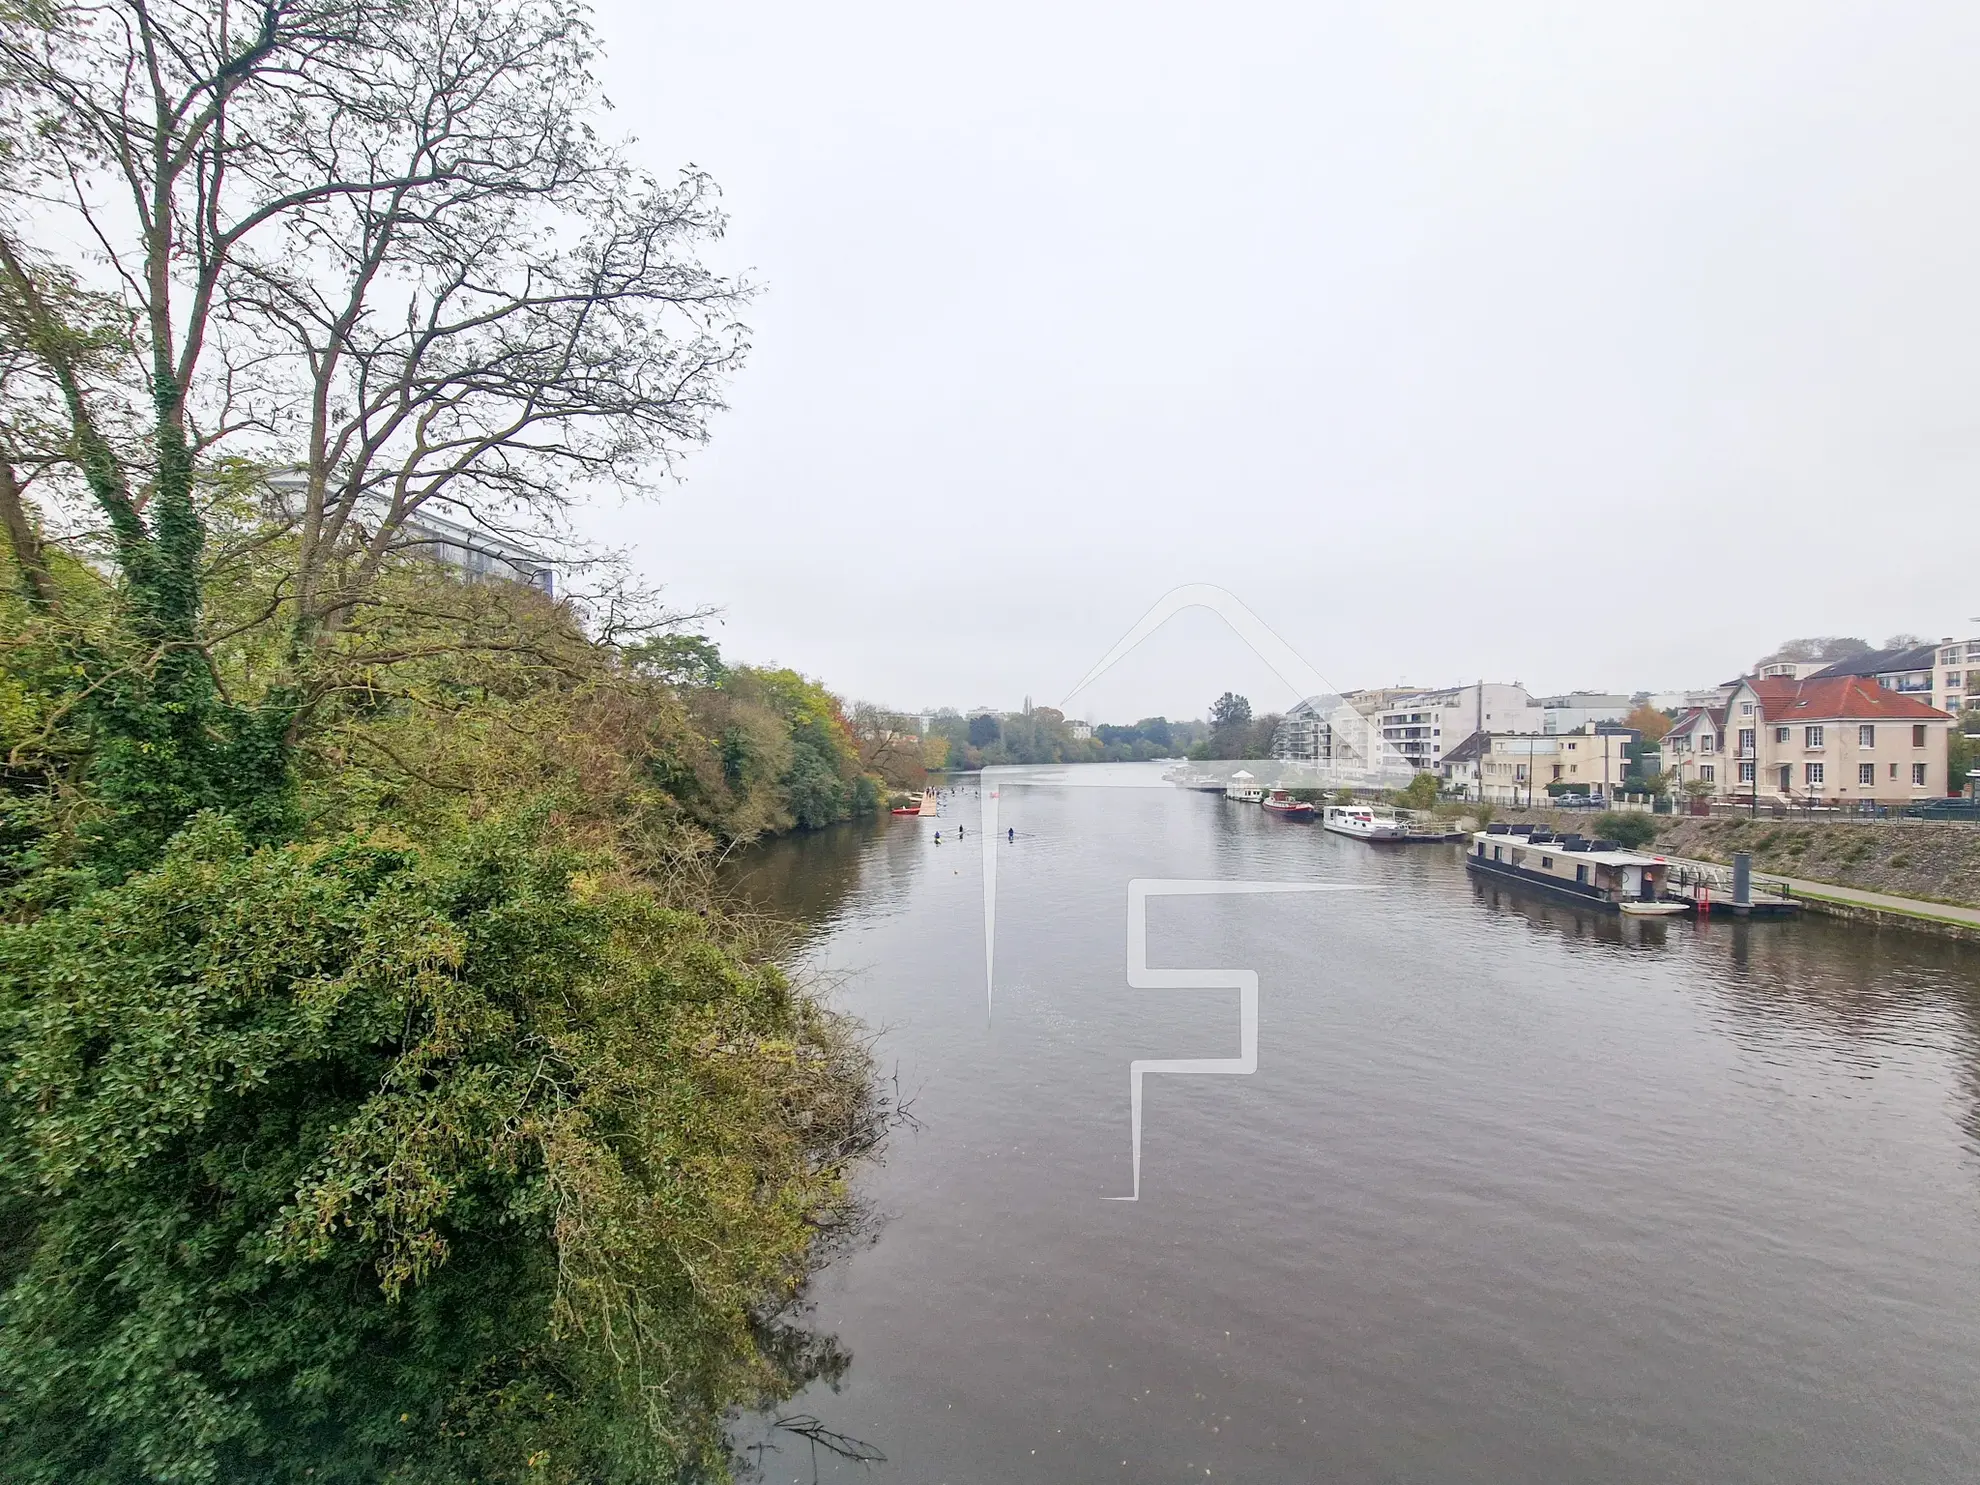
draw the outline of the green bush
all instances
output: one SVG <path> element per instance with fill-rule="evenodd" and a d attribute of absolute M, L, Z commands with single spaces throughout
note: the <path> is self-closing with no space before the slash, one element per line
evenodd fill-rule
<path fill-rule="evenodd" d="M 0 1222 L 10 1283 L 0 1305 L 0 1478 L 15 1482 L 303 1480 L 327 1482 L 632 1481 L 720 1471 L 724 1409 L 788 1392 L 837 1355 L 780 1338 L 775 1316 L 802 1280 L 814 1231 L 845 1216 L 844 1164 L 872 1126 L 863 1054 L 768 965 L 746 963 L 699 914 L 670 909 L 603 859 L 549 844 L 540 818 L 495 819 L 414 845 L 382 832 L 252 850 L 231 824 L 199 816 L 155 868 L 33 922 L 0 928 L 0 1072 L 10 1092 L 0 1133 Z"/>
<path fill-rule="evenodd" d="M 1610 811 L 1599 814 L 1593 824 L 1597 837 L 1613 840 L 1627 848 L 1634 849 L 1649 844 L 1658 833 L 1654 817 L 1643 813 Z"/>

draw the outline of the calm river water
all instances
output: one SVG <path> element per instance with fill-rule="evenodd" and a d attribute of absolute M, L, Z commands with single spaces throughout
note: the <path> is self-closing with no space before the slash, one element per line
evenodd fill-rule
<path fill-rule="evenodd" d="M 816 1320 L 853 1354 L 837 1391 L 818 1385 L 790 1406 L 885 1453 L 873 1466 L 816 1458 L 817 1478 L 960 1485 L 1106 1481 L 1971 1481 L 1980 1478 L 1980 947 L 1827 923 L 1627 922 L 1467 879 L 1456 846 L 1379 848 L 1158 784 L 1155 769 L 1110 768 L 1056 783 L 1004 781 L 995 1003 L 986 1019 L 979 802 L 972 782 L 944 802 L 945 819 L 844 827 L 759 849 L 737 871 L 737 891 L 813 924 L 803 964 L 871 1026 L 921 1121 L 864 1180 L 886 1221 L 874 1243 L 827 1268 L 815 1287 Z M 1258 1070 L 1252 1077 L 1148 1077 L 1140 1201 L 1105 1201 L 1130 1191 L 1129 1061 L 1237 1055 L 1236 992 L 1130 989 L 1125 979 L 1125 885 L 1133 877 L 1329 880 L 1374 887 L 1359 893 L 1156 900 L 1149 915 L 1152 966 L 1247 966 L 1261 978 Z M 813 1450 L 781 1432 L 762 1462 L 766 1480 L 812 1480 Z"/>

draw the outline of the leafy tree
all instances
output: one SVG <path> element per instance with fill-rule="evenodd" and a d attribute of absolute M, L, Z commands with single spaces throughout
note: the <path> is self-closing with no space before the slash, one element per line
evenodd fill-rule
<path fill-rule="evenodd" d="M 1210 719 L 1213 730 L 1220 731 L 1247 725 L 1252 721 L 1252 710 L 1250 702 L 1244 696 L 1228 691 L 1220 696 L 1211 708 Z"/>
<path fill-rule="evenodd" d="M 639 670 L 675 685 L 712 687 L 721 685 L 730 671 L 714 642 L 699 634 L 667 634 L 641 640 L 627 645 L 624 652 L 629 663 Z"/>
<path fill-rule="evenodd" d="M 1003 731 L 996 715 L 985 713 L 969 718 L 967 726 L 967 740 L 970 746 L 978 748 L 986 747 L 999 740 Z"/>
<path fill-rule="evenodd" d="M 1651 706 L 1646 702 L 1633 708 L 1624 719 L 1625 726 L 1639 733 L 1644 741 L 1652 743 L 1659 742 L 1669 732 L 1674 720 L 1666 713 Z"/>
<path fill-rule="evenodd" d="M 1412 810 L 1426 810 L 1436 803 L 1441 785 L 1437 775 L 1427 771 L 1419 771 L 1412 778 L 1409 784 L 1396 793 L 1396 803 Z"/>

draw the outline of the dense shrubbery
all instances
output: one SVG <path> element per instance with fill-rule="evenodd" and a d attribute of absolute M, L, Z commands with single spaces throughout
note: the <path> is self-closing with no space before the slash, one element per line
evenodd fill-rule
<path fill-rule="evenodd" d="M 814 1221 L 845 1206 L 839 1160 L 871 1132 L 856 1048 L 770 967 L 742 959 L 700 915 L 666 906 L 608 855 L 553 845 L 541 809 L 423 832 L 420 845 L 381 829 L 253 850 L 225 820 L 206 815 L 178 837 L 161 865 L 0 937 L 10 1110 L 3 1139 L 8 1219 L 24 1260 L 3 1309 L 4 1476 L 11 1480 L 316 1480 L 649 1479 L 686 1459 L 719 1460 L 721 1408 L 787 1390 L 796 1377 L 763 1335 L 806 1272 Z"/>
<path fill-rule="evenodd" d="M 839 818 L 873 797 L 832 697 L 791 673 L 722 668 L 683 685 L 585 637 L 563 608 L 511 584 L 466 585 L 411 564 L 392 571 L 333 659 L 337 677 L 294 740 L 279 810 L 245 823 L 211 800 L 136 871 L 102 843 L 156 834 L 93 787 L 95 736 L 58 656 L 114 626 L 114 591 L 77 567 L 60 622 L 0 596 L 14 642 L 0 656 L 0 730 L 14 760 L 4 796 L 10 926 L 0 931 L 0 1278 L 0 1477 L 25 1480 L 616 1480 L 720 1468 L 723 1409 L 784 1394 L 837 1357 L 781 1319 L 827 1230 L 852 1221 L 844 1171 L 881 1127 L 854 1032 L 787 985 L 746 931 L 711 910 L 705 861 L 718 840 Z M 253 694 L 253 631 L 215 653 L 237 697 Z"/>

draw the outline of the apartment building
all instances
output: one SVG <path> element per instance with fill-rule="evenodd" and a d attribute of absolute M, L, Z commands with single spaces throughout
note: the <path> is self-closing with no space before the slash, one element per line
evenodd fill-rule
<path fill-rule="evenodd" d="M 1901 804 L 1945 795 L 1949 715 L 1911 695 L 1883 686 L 1875 676 L 1819 675 L 1800 680 L 1753 676 L 1737 684 L 1724 707 L 1693 709 L 1679 719 L 1660 747 L 1660 767 L 1680 786 L 1707 784 L 1713 797 L 1751 799 L 1757 796 L 1799 802 Z"/>
<path fill-rule="evenodd" d="M 1348 698 L 1334 695 L 1317 695 L 1302 699 L 1285 713 L 1274 733 L 1273 754 L 1278 759 L 1324 764 L 1359 765 L 1364 759 L 1368 744 L 1366 720 L 1351 705 Z"/>
<path fill-rule="evenodd" d="M 1476 732 L 1542 732 L 1540 706 L 1520 684 L 1478 683 L 1464 686 L 1391 695 L 1369 716 L 1386 749 L 1416 771 L 1440 772 L 1444 752 Z"/>
<path fill-rule="evenodd" d="M 1576 732 L 1591 724 L 1621 724 L 1632 709 L 1631 698 L 1620 694 L 1587 692 L 1583 691 L 1542 698 L 1537 701 L 1542 713 L 1542 732 L 1550 734 Z"/>
<path fill-rule="evenodd" d="M 1980 639 L 1962 641 L 1942 640 L 1936 654 L 1937 677 L 1932 704 L 1949 713 L 1956 714 L 1967 708 L 1980 708 Z"/>
<path fill-rule="evenodd" d="M 1881 687 L 1906 695 L 1949 713 L 1956 713 L 1970 704 L 1980 704 L 1980 639 L 1960 641 L 1948 636 L 1935 644 L 1868 651 L 1815 671 L 1811 679 L 1858 677 L 1874 679 Z"/>

